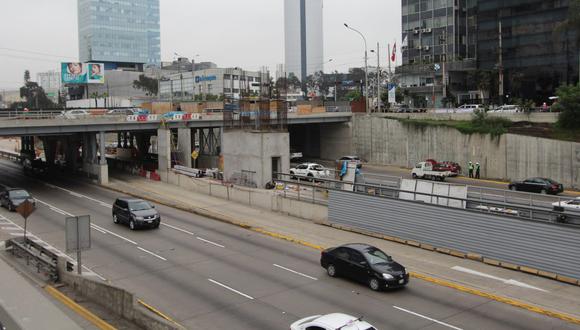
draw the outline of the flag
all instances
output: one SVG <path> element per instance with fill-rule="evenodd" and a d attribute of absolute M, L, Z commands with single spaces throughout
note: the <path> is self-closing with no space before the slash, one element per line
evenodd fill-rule
<path fill-rule="evenodd" d="M 396 41 L 393 46 L 393 48 L 391 56 L 391 60 L 392 62 L 396 62 Z"/>
<path fill-rule="evenodd" d="M 408 38 L 406 34 L 402 42 L 402 47 L 408 47 Z"/>

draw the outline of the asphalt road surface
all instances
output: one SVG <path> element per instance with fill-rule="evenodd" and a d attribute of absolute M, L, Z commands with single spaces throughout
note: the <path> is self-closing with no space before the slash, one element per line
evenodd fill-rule
<path fill-rule="evenodd" d="M 271 238 L 220 222 L 160 205 L 156 205 L 162 216 L 162 226 L 156 230 L 130 231 L 127 227 L 113 224 L 111 217 L 111 205 L 118 194 L 95 186 L 69 179 L 51 179 L 49 184 L 24 176 L 19 165 L 1 160 L 0 165 L 0 184 L 28 189 L 38 201 L 37 209 L 28 222 L 29 231 L 52 246 L 64 251 L 64 224 L 66 215 L 90 215 L 93 226 L 92 237 L 92 249 L 83 253 L 83 263 L 93 272 L 117 285 L 134 292 L 147 303 L 156 307 L 186 327 L 198 326 L 203 329 L 288 329 L 292 322 L 305 316 L 335 312 L 342 312 L 363 317 L 379 329 L 578 329 L 574 325 L 483 298 L 421 281 L 412 279 L 407 288 L 388 292 L 373 292 L 365 286 L 340 279 L 329 278 L 319 264 L 320 252 Z M 1 230 L 10 230 L 11 226 L 23 226 L 23 221 L 17 214 L 1 209 L 0 214 L 3 222 Z"/>

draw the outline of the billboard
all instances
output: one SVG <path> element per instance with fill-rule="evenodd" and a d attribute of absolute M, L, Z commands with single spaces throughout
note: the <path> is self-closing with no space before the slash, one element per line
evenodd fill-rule
<path fill-rule="evenodd" d="M 61 80 L 63 84 L 100 84 L 104 83 L 104 63 L 91 63 L 69 62 L 62 62 L 61 65 Z"/>

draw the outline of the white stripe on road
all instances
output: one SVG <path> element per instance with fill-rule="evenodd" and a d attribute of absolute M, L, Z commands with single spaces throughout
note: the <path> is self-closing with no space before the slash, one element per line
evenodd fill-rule
<path fill-rule="evenodd" d="M 167 261 L 167 259 L 161 256 L 150 251 L 140 247 L 136 247 L 140 250 L 156 257 L 162 260 Z"/>
<path fill-rule="evenodd" d="M 105 231 L 98 228 L 94 226 L 91 226 L 91 228 L 102 233 L 102 234 L 106 234 L 106 233 Z"/>
<path fill-rule="evenodd" d="M 513 285 L 521 287 L 535 290 L 545 292 L 550 292 L 540 288 L 521 282 L 511 279 L 506 279 L 498 277 L 481 272 L 466 268 L 459 266 L 455 266 L 451 269 L 458 271 L 470 274 L 487 278 L 499 281 L 509 285 Z"/>
<path fill-rule="evenodd" d="M 105 202 L 86 195 L 72 191 L 68 189 L 64 188 L 54 185 L 46 183 L 44 184 L 47 186 L 55 189 L 59 189 L 63 191 L 67 192 L 72 195 L 81 198 L 85 198 L 92 201 L 99 203 L 101 206 L 108 207 L 112 207 L 112 204 L 109 204 Z"/>
<path fill-rule="evenodd" d="M 41 200 L 37 198 L 35 198 L 35 200 L 42 204 L 46 205 L 49 209 L 60 214 L 68 216 L 73 217 L 74 215 L 59 208 L 55 206 Z"/>
<path fill-rule="evenodd" d="M 254 298 L 250 296 L 232 288 L 226 285 L 212 279 L 208 279 L 209 281 L 222 287 L 233 292 L 238 294 L 251 300 L 255 299 Z"/>
<path fill-rule="evenodd" d="M 50 209 L 49 207 L 50 210 L 60 214 L 63 215 L 67 216 L 68 215 L 61 210 L 57 209 L 51 207 Z"/>
<path fill-rule="evenodd" d="M 461 328 L 459 328 L 451 325 L 434 319 L 420 314 L 403 308 L 397 306 L 393 306 L 393 308 L 397 309 L 404 312 L 414 315 L 419 317 L 436 323 L 456 330 L 464 330 Z"/>
<path fill-rule="evenodd" d="M 134 241 L 122 236 L 108 230 L 102 227 L 95 224 L 91 224 L 91 228 L 92 227 L 95 229 L 97 229 L 105 232 L 117 237 L 130 243 L 136 245 L 138 245 L 138 243 Z"/>
<path fill-rule="evenodd" d="M 226 247 L 222 245 L 208 240 L 204 239 L 200 237 L 196 237 L 197 239 L 210 244 L 223 248 L 224 248 Z"/>
<path fill-rule="evenodd" d="M 195 235 L 194 233 L 181 228 L 170 225 L 166 223 L 161 222 L 160 224 L 164 226 L 168 227 L 181 232 L 194 236 Z"/>
<path fill-rule="evenodd" d="M 4 227 L 1 227 L 2 230 L 11 231 L 17 230 L 21 230 L 21 229 L 14 227 L 8 227 L 2 226 Z"/>
<path fill-rule="evenodd" d="M 279 268 L 290 272 L 313 280 L 317 280 L 317 278 L 301 273 L 285 267 L 281 266 L 277 264 L 274 264 L 272 265 Z"/>

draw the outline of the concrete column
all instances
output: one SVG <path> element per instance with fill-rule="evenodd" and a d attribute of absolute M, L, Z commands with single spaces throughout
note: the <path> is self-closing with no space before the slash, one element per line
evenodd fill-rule
<path fill-rule="evenodd" d="M 192 142 L 192 132 L 191 128 L 178 128 L 178 147 L 181 161 L 181 165 L 187 167 L 192 167 L 192 161 L 191 154 L 193 150 L 191 142 Z"/>
<path fill-rule="evenodd" d="M 159 174 L 162 180 L 166 181 L 168 171 L 171 169 L 171 130 L 163 128 L 159 128 L 157 131 L 157 138 L 158 160 L 158 166 Z"/>
<path fill-rule="evenodd" d="M 136 133 L 135 136 L 139 156 L 140 156 L 141 160 L 145 159 L 147 154 L 149 153 L 149 148 L 151 144 L 150 141 L 151 136 L 147 133 Z"/>
<path fill-rule="evenodd" d="M 42 139 L 44 150 L 44 151 L 46 162 L 49 166 L 53 166 L 54 165 L 56 150 L 56 142 L 54 139 L 47 137 L 43 137 Z"/>
<path fill-rule="evenodd" d="M 101 131 L 100 133 L 99 131 L 99 145 L 100 159 L 98 167 L 98 172 L 99 184 L 108 184 L 108 167 L 106 158 L 105 143 L 105 132 Z"/>

